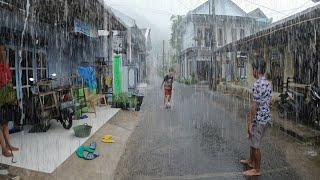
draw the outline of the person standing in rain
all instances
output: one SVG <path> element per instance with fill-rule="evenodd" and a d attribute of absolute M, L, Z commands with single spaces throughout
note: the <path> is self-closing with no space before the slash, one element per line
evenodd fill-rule
<path fill-rule="evenodd" d="M 251 104 L 251 110 L 249 114 L 248 121 L 248 129 L 250 148 L 250 158 L 247 160 L 241 160 L 240 162 L 249 166 L 251 169 L 242 173 L 246 176 L 261 176 L 261 170 L 260 168 L 261 164 L 261 154 L 260 147 L 261 141 L 266 132 L 267 129 L 271 126 L 272 122 L 270 109 L 270 105 L 272 90 L 271 84 L 267 80 L 265 76 L 266 66 L 264 59 L 260 57 L 252 64 L 253 70 L 253 76 L 257 79 L 253 86 L 253 100 Z"/>
<path fill-rule="evenodd" d="M 171 107 L 171 103 L 172 91 L 174 79 L 174 69 L 172 68 L 169 69 L 169 74 L 168 74 L 165 76 L 163 81 L 161 85 L 161 90 L 164 84 L 164 91 L 165 95 L 164 100 L 164 104 L 166 108 L 170 108 Z"/>
<path fill-rule="evenodd" d="M 17 103 L 17 102 L 14 89 L 13 88 L 11 81 L 12 81 L 12 77 L 10 69 L 8 64 L 6 61 L 5 50 L 4 46 L 0 46 L 0 98 L 0 122 L 1 126 L 0 135 L 0 143 L 2 150 L 2 155 L 6 157 L 10 157 L 13 156 L 11 151 L 17 151 L 20 149 L 13 146 L 12 145 L 10 141 L 9 129 L 8 124 L 9 119 L 13 117 L 12 113 L 12 108 L 9 108 L 13 106 Z"/>

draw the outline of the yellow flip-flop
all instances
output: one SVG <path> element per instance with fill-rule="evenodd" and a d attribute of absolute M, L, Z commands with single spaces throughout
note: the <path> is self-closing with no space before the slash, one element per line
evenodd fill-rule
<path fill-rule="evenodd" d="M 105 135 L 104 137 L 103 135 L 102 142 L 107 143 L 115 143 L 114 139 L 113 141 L 113 136 L 111 135 Z"/>
<path fill-rule="evenodd" d="M 111 139 L 102 139 L 102 142 L 107 143 L 115 143 L 115 141 Z"/>
<path fill-rule="evenodd" d="M 113 139 L 113 136 L 111 135 L 106 135 L 101 138 L 103 139 Z"/>

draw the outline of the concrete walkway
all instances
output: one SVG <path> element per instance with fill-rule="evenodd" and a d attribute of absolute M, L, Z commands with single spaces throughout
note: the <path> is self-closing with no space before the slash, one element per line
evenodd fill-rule
<path fill-rule="evenodd" d="M 97 144 L 97 151 L 101 154 L 96 160 L 88 161 L 78 158 L 74 153 L 61 165 L 52 173 L 42 173 L 25 169 L 14 167 L 9 167 L 10 174 L 19 176 L 23 179 L 28 180 L 40 180 L 44 179 L 49 180 L 78 180 L 99 179 L 103 180 L 114 179 L 113 174 L 116 168 L 118 162 L 121 156 L 124 151 L 127 140 L 135 128 L 139 120 L 139 112 L 121 111 L 98 130 L 90 139 L 85 142 L 85 145 L 91 144 L 89 143 L 96 140 Z M 113 136 L 116 142 L 117 143 L 111 144 L 106 144 L 101 141 L 101 137 L 106 134 L 114 135 Z M 0 179 L 9 179 L 8 176 L 0 176 Z M 49 156 L 59 156 L 58 152 L 57 154 L 52 154 Z"/>
<path fill-rule="evenodd" d="M 73 127 L 86 123 L 92 127 L 90 136 L 86 138 L 81 138 L 75 137 L 74 132 L 72 128 L 68 130 L 64 129 L 61 124 L 54 120 L 51 121 L 51 127 L 47 132 L 43 133 L 27 133 L 31 127 L 24 127 L 24 131 L 18 133 L 12 134 L 12 140 L 14 145 L 20 148 L 20 151 L 14 153 L 17 163 L 12 163 L 11 158 L 7 158 L 3 156 L 0 156 L 0 163 L 36 171 L 47 173 L 51 173 L 76 151 L 76 149 L 80 146 L 87 140 L 108 121 L 119 112 L 120 109 L 115 109 L 108 107 L 97 107 L 97 117 L 92 114 L 88 114 L 88 118 L 80 120 L 73 120 Z"/>

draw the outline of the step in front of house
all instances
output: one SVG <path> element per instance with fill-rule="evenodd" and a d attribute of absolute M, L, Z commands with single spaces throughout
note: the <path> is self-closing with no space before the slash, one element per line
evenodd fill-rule
<path fill-rule="evenodd" d="M 299 124 L 293 120 L 280 118 L 277 113 L 277 109 L 273 107 L 272 110 L 272 114 L 273 124 L 286 134 L 293 137 L 302 142 L 307 143 L 320 144 L 320 131 L 314 129 L 314 128 Z M 249 100 L 242 96 L 244 95 L 234 94 L 226 94 L 220 93 L 221 96 L 225 95 L 230 96 L 236 97 L 240 103 L 240 104 L 244 104 L 243 111 L 239 111 L 239 116 L 244 117 L 245 117 L 247 112 L 245 110 L 249 110 L 249 106 L 250 105 L 246 104 L 246 101 Z M 213 92 L 209 93 L 211 96 L 215 96 Z"/>
<path fill-rule="evenodd" d="M 280 130 L 293 137 L 299 140 L 300 141 L 307 143 L 307 142 L 320 143 L 320 131 L 316 130 L 313 128 L 297 123 L 290 120 L 282 119 L 278 119 L 274 121 L 274 125 L 278 127 L 279 127 Z"/>
<path fill-rule="evenodd" d="M 315 133 L 313 129 L 312 132 L 308 133 L 302 133 L 289 128 L 286 126 L 279 124 L 275 123 L 275 126 L 278 126 L 280 130 L 289 135 L 297 139 L 302 142 L 307 143 L 314 143 L 319 144 L 320 142 L 320 132 L 318 131 L 316 132 Z"/>

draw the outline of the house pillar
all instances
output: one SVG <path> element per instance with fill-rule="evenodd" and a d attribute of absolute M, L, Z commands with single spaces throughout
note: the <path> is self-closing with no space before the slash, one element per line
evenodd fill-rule
<path fill-rule="evenodd" d="M 284 50 L 284 81 L 289 77 L 293 77 L 294 75 L 294 60 L 291 53 L 290 52 L 289 47 L 286 47 Z"/>
<path fill-rule="evenodd" d="M 267 66 L 266 73 L 267 74 L 269 74 L 270 76 L 271 70 L 271 65 L 270 61 L 271 63 L 270 56 L 270 45 L 265 42 L 263 44 L 263 56 L 265 60 Z"/>

